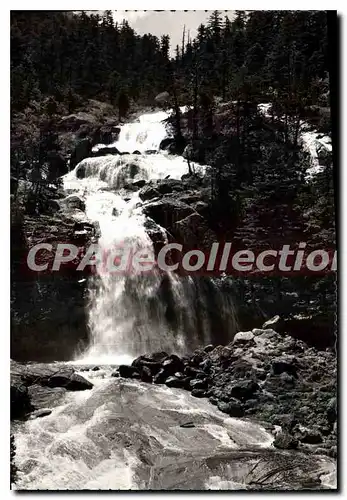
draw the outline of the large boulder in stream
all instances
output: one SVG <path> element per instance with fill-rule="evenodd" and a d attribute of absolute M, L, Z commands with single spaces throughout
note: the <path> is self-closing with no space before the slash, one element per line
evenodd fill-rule
<path fill-rule="evenodd" d="M 194 210 L 188 205 L 176 199 L 163 197 L 161 200 L 150 203 L 145 206 L 144 209 L 145 214 L 150 217 L 161 226 L 165 228 L 171 228 L 177 221 L 181 220 L 190 215 L 194 213 Z"/>
<path fill-rule="evenodd" d="M 70 161 L 70 170 L 74 169 L 77 164 L 84 159 L 89 157 L 92 156 L 92 143 L 91 139 L 87 138 L 84 138 L 77 143 L 73 150 L 71 154 Z"/>

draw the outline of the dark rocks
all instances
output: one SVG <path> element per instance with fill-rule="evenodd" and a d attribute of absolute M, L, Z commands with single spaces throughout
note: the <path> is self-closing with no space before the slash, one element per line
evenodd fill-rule
<path fill-rule="evenodd" d="M 208 385 L 207 380 L 205 379 L 200 380 L 198 379 L 194 379 L 196 380 L 191 380 L 190 385 L 191 389 L 207 389 Z"/>
<path fill-rule="evenodd" d="M 298 445 L 298 442 L 293 436 L 286 432 L 282 432 L 278 433 L 273 443 L 276 448 L 283 449 L 297 449 Z"/>
<path fill-rule="evenodd" d="M 259 389 L 259 385 L 255 382 L 254 381 L 244 380 L 234 385 L 231 389 L 231 395 L 237 399 L 242 400 L 244 400 L 251 399 L 258 390 Z"/>
<path fill-rule="evenodd" d="M 24 417 L 28 413 L 30 412 L 32 408 L 31 401 L 29 396 L 28 389 L 23 383 L 20 377 L 11 377 L 11 419 L 16 419 Z"/>
<path fill-rule="evenodd" d="M 134 154 L 138 155 L 139 154 L 140 156 L 141 152 L 137 150 L 135 150 L 135 152 L 134 150 L 132 154 Z"/>
<path fill-rule="evenodd" d="M 200 398 L 206 397 L 206 391 L 203 389 L 198 388 L 194 388 L 191 392 L 191 395 L 195 397 Z"/>
<path fill-rule="evenodd" d="M 140 374 L 137 368 L 133 366 L 125 365 L 120 365 L 118 368 L 119 376 L 123 378 L 140 378 Z"/>
<path fill-rule="evenodd" d="M 178 378 L 175 376 L 169 376 L 165 382 L 165 385 L 169 386 L 167 387 L 178 388 L 184 388 L 185 384 L 185 383 L 184 379 L 180 378 Z"/>
<path fill-rule="evenodd" d="M 327 419 L 330 424 L 332 424 L 336 421 L 337 417 L 337 401 L 335 397 L 330 399 L 327 406 L 326 413 Z"/>
<path fill-rule="evenodd" d="M 182 361 L 178 356 L 173 354 L 163 361 L 162 366 L 164 371 L 169 375 L 174 375 L 175 372 L 179 372 L 184 370 L 184 365 Z"/>
<path fill-rule="evenodd" d="M 114 146 L 112 147 L 106 147 L 100 148 L 96 151 L 93 151 L 90 156 L 94 157 L 98 157 L 110 155 L 119 155 L 121 154 L 118 149 Z"/>
<path fill-rule="evenodd" d="M 236 400 L 225 402 L 221 401 L 220 400 L 217 404 L 219 410 L 233 417 L 243 417 L 244 415 L 244 409 L 240 402 Z"/>
<path fill-rule="evenodd" d="M 152 381 L 153 375 L 152 377 L 152 372 L 149 366 L 147 366 L 143 365 L 141 368 L 140 375 L 142 381 L 151 383 Z"/>
<path fill-rule="evenodd" d="M 293 362 L 294 361 L 287 358 L 277 358 L 279 359 L 274 359 L 272 362 L 272 370 L 275 375 L 279 375 L 285 372 L 294 376 L 297 376 L 297 369 Z"/>
<path fill-rule="evenodd" d="M 172 138 L 164 138 L 161 142 L 159 148 L 161 150 L 167 150 L 169 147 L 170 146 L 174 144 L 175 140 Z"/>
<path fill-rule="evenodd" d="M 192 208 L 188 205 L 176 199 L 164 197 L 158 201 L 152 202 L 148 204 L 144 207 L 144 211 L 146 215 L 150 217 L 157 223 L 161 226 L 165 228 L 171 228 L 174 223 L 190 215 L 194 212 Z M 141 196 L 141 193 L 138 195 Z"/>
<path fill-rule="evenodd" d="M 209 352 L 213 351 L 214 347 L 214 345 L 212 344 L 210 344 L 206 346 L 205 345 L 204 349 L 203 349 L 205 353 L 209 353 Z"/>
<path fill-rule="evenodd" d="M 139 192 L 139 196 L 142 201 L 147 201 L 156 198 L 158 198 L 160 195 L 159 191 L 158 191 L 154 188 L 151 186 L 150 185 L 143 187 Z"/>
<path fill-rule="evenodd" d="M 322 443 L 323 439 L 321 434 L 318 430 L 312 429 L 305 429 L 302 433 L 299 439 L 301 443 L 309 444 L 313 445 Z"/>
<path fill-rule="evenodd" d="M 196 425 L 192 422 L 186 422 L 188 423 L 181 424 L 180 427 L 183 428 L 194 428 L 195 426 Z"/>
<path fill-rule="evenodd" d="M 50 377 L 48 379 L 44 384 L 52 388 L 59 387 L 63 387 L 68 390 L 75 391 L 83 390 L 92 389 L 93 384 L 80 375 L 75 373 L 70 374 L 62 372 L 58 372 Z"/>
<path fill-rule="evenodd" d="M 85 138 L 81 140 L 80 140 L 72 151 L 70 159 L 70 169 L 74 169 L 76 165 L 84 159 L 89 157 L 92 156 L 92 143 L 90 139 L 89 138 Z"/>

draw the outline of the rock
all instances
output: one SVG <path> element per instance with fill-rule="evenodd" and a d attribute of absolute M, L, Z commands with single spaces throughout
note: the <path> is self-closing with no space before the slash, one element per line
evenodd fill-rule
<path fill-rule="evenodd" d="M 64 387 L 68 390 L 73 391 L 85 390 L 93 388 L 93 384 L 80 375 L 75 373 L 73 373 L 69 378 L 64 380 L 62 376 L 53 376 L 48 380 L 47 385 L 50 387 Z"/>
<path fill-rule="evenodd" d="M 157 384 L 161 384 L 165 383 L 165 382 L 168 377 L 168 376 L 166 373 L 164 368 L 161 368 L 157 374 L 153 377 L 153 383 Z"/>
<path fill-rule="evenodd" d="M 198 380 L 200 379 L 194 379 L 196 380 L 191 380 L 190 384 L 190 388 L 193 389 L 207 389 L 208 386 L 207 381 L 206 379 Z"/>
<path fill-rule="evenodd" d="M 236 400 L 235 400 L 227 402 L 219 401 L 217 404 L 219 410 L 233 417 L 240 417 L 244 416 L 244 411 L 243 406 Z"/>
<path fill-rule="evenodd" d="M 185 428 L 194 428 L 195 426 L 196 425 L 192 422 L 186 422 L 188 423 L 181 424 L 180 427 Z"/>
<path fill-rule="evenodd" d="M 147 366 L 142 366 L 140 374 L 141 378 L 142 381 L 151 383 L 152 381 L 152 374 L 151 369 Z"/>
<path fill-rule="evenodd" d="M 313 444 L 311 445 L 319 444 L 323 442 L 323 439 L 321 434 L 318 430 L 312 429 L 305 429 L 300 437 L 300 442 L 307 444 Z"/>
<path fill-rule="evenodd" d="M 146 155 L 155 154 L 157 153 L 157 150 L 146 150 L 145 153 Z"/>
<path fill-rule="evenodd" d="M 11 376 L 11 419 L 16 419 L 24 417 L 28 413 L 32 410 L 31 400 L 29 396 L 28 389 L 23 383 L 20 377 L 15 377 Z"/>
<path fill-rule="evenodd" d="M 170 95 L 169 92 L 165 91 L 160 93 L 154 98 L 156 104 L 160 105 L 161 106 L 168 104 L 170 99 Z"/>
<path fill-rule="evenodd" d="M 263 323 L 262 328 L 263 329 L 265 330 L 269 328 L 274 328 L 274 329 L 281 323 L 281 319 L 279 315 L 277 315 L 275 316 Z"/>
<path fill-rule="evenodd" d="M 210 345 L 206 345 L 203 350 L 204 350 L 204 352 L 208 353 L 212 351 L 213 351 L 214 347 L 214 345 L 212 344 L 208 344 Z"/>
<path fill-rule="evenodd" d="M 143 209 L 145 214 L 153 219 L 157 223 L 161 226 L 165 228 L 171 228 L 175 222 L 183 219 L 189 215 L 193 214 L 193 209 L 188 205 L 179 201 L 178 199 L 164 197 L 158 201 L 155 201 L 148 204 Z M 146 187 L 142 189 L 146 189 L 147 185 Z"/>
<path fill-rule="evenodd" d="M 121 154 L 119 150 L 115 147 L 114 146 L 112 147 L 108 147 L 98 148 L 95 152 L 94 150 L 90 156 L 95 157 L 105 156 L 110 155 L 119 155 Z"/>
<path fill-rule="evenodd" d="M 50 409 L 42 409 L 35 411 L 30 415 L 30 419 L 42 418 L 42 417 L 50 415 L 52 412 L 52 410 Z"/>
<path fill-rule="evenodd" d="M 202 361 L 199 365 L 199 369 L 200 368 L 206 373 L 210 373 L 212 365 L 211 359 L 207 358 L 206 359 Z"/>
<path fill-rule="evenodd" d="M 231 391 L 231 396 L 236 398 L 237 399 L 244 400 L 251 399 L 254 394 L 258 391 L 259 387 L 259 385 L 255 382 L 248 380 L 243 380 L 232 386 Z"/>
<path fill-rule="evenodd" d="M 175 376 L 169 376 L 165 382 L 165 385 L 169 386 L 167 387 L 180 388 L 184 388 L 184 379 L 180 378 L 178 378 Z"/>
<path fill-rule="evenodd" d="M 206 397 L 206 391 L 203 389 L 195 388 L 191 391 L 191 395 L 198 398 Z"/>
<path fill-rule="evenodd" d="M 197 249 L 195 248 L 210 250 L 212 243 L 216 242 L 217 238 L 214 232 L 209 228 L 205 219 L 190 207 L 189 208 L 191 212 L 185 217 L 173 223 L 170 230 L 179 242 L 184 244 L 188 249 Z"/>
<path fill-rule="evenodd" d="M 271 364 L 274 375 L 279 375 L 285 372 L 294 376 L 297 377 L 297 369 L 292 360 L 288 358 L 278 358 L 273 360 Z"/>
<path fill-rule="evenodd" d="M 156 182 L 156 189 L 158 190 L 160 194 L 169 194 L 175 191 L 179 191 L 179 192 L 184 190 L 184 186 L 180 180 L 173 179 L 167 178 L 169 179 L 162 179 Z"/>
<path fill-rule="evenodd" d="M 184 370 L 184 365 L 181 359 L 176 355 L 173 354 L 163 361 L 162 366 L 163 369 L 167 375 L 174 375 L 175 372 L 180 372 Z"/>
<path fill-rule="evenodd" d="M 132 154 L 141 154 L 141 152 L 137 150 L 135 150 L 135 152 L 134 150 Z"/>
<path fill-rule="evenodd" d="M 298 442 L 293 436 L 286 432 L 281 432 L 279 433 L 278 433 L 274 440 L 273 444 L 276 448 L 283 449 L 296 449 L 298 446 Z"/>
<path fill-rule="evenodd" d="M 112 372 L 111 377 L 117 378 L 121 376 L 120 375 L 119 372 L 115 371 L 116 372 Z"/>
<path fill-rule="evenodd" d="M 74 167 L 84 159 L 89 157 L 92 156 L 92 143 L 90 139 L 86 138 L 79 141 L 73 150 L 71 154 L 70 161 L 70 170 L 76 168 Z"/>
<path fill-rule="evenodd" d="M 62 200 L 60 202 L 61 206 L 67 210 L 71 210 L 76 209 L 80 210 L 84 212 L 85 210 L 85 203 L 79 196 L 71 194 Z"/>
<path fill-rule="evenodd" d="M 327 419 L 330 424 L 332 424 L 336 421 L 337 417 L 337 401 L 335 397 L 329 400 L 326 411 Z"/>
<path fill-rule="evenodd" d="M 282 430 L 291 431 L 293 428 L 297 423 L 297 421 L 293 414 L 280 414 L 278 415 L 274 415 L 272 419 L 273 424 L 281 426 Z"/>
<path fill-rule="evenodd" d="M 61 130 L 64 130 L 69 132 L 73 131 L 74 132 L 78 131 L 82 125 L 95 125 L 95 118 L 92 114 L 81 112 L 76 113 L 68 115 L 69 116 L 62 117 L 58 125 Z"/>
<path fill-rule="evenodd" d="M 97 366 L 94 366 L 92 369 L 92 371 L 98 371 L 101 369 Z"/>
<path fill-rule="evenodd" d="M 124 365 L 120 365 L 118 369 L 118 370 L 120 377 L 125 378 L 140 378 L 140 374 L 138 370 L 134 366 Z"/>
<path fill-rule="evenodd" d="M 139 192 L 139 196 L 142 201 L 147 201 L 156 198 L 160 197 L 160 193 L 150 185 L 146 185 L 148 186 L 144 186 Z"/>
<path fill-rule="evenodd" d="M 233 340 L 233 344 L 237 344 L 237 343 L 241 344 L 245 344 L 253 340 L 254 338 L 254 334 L 250 331 L 246 332 L 239 332 L 235 335 Z"/>
<path fill-rule="evenodd" d="M 139 188 L 141 188 L 145 186 L 147 181 L 143 179 L 139 180 L 136 180 L 132 182 L 132 186 Z"/>
<path fill-rule="evenodd" d="M 174 138 L 164 138 L 161 142 L 159 148 L 160 150 L 164 150 L 168 149 L 169 146 L 175 143 L 175 142 Z"/>

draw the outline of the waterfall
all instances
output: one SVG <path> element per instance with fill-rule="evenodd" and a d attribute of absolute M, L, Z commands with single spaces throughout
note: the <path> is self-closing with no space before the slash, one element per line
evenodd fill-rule
<path fill-rule="evenodd" d="M 116 275 L 108 273 L 100 273 L 89 280 L 89 325 L 91 341 L 88 351 L 81 356 L 84 362 L 113 363 L 127 356 L 132 357 L 145 352 L 164 350 L 181 354 L 211 341 L 213 333 L 212 319 L 217 318 L 225 323 L 224 327 L 231 335 L 236 329 L 232 304 L 228 298 L 223 296 L 210 278 L 180 277 L 173 273 L 165 274 L 153 271 L 149 274 L 133 275 Z M 109 155 L 84 159 L 63 179 L 66 192 L 79 194 L 85 200 L 87 217 L 98 223 L 100 230 L 99 248 L 106 251 L 111 248 L 126 244 L 134 248 L 153 248 L 152 242 L 146 231 L 143 204 L 136 191 L 126 189 L 133 181 L 160 179 L 167 177 L 178 179 L 189 170 L 185 159 L 159 150 L 160 142 L 169 135 L 163 121 L 169 114 L 162 112 L 141 115 L 137 122 L 122 125 L 117 142 L 113 144 L 124 155 Z M 196 171 L 203 173 L 205 168 L 195 164 Z M 149 149 L 153 154 L 146 154 Z"/>

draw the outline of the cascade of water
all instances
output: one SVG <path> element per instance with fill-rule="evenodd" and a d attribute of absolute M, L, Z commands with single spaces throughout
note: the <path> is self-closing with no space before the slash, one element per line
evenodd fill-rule
<path fill-rule="evenodd" d="M 182 353 L 210 341 L 212 330 L 211 318 L 216 311 L 211 311 L 210 301 L 219 310 L 217 315 L 225 319 L 225 328 L 233 333 L 235 326 L 232 304 L 222 296 L 210 280 L 188 277 L 180 278 L 172 273 L 165 275 L 154 271 L 146 275 L 118 275 L 102 273 L 90 280 L 90 298 L 89 325 L 92 343 L 82 359 L 93 362 L 112 362 L 125 355 L 133 356 L 144 352 L 162 349 Z M 128 183 L 139 180 L 159 179 L 168 176 L 178 179 L 187 172 L 187 163 L 182 157 L 172 156 L 159 151 L 160 142 L 168 135 L 162 120 L 168 116 L 166 112 L 141 115 L 139 121 L 122 126 L 116 146 L 119 151 L 138 151 L 143 154 L 131 154 L 119 156 L 110 155 L 86 159 L 79 163 L 74 170 L 65 176 L 64 183 L 67 192 L 76 191 L 85 199 L 87 216 L 99 223 L 101 234 L 98 246 L 105 250 L 127 243 L 133 248 L 152 248 L 152 242 L 145 229 L 145 217 L 142 211 L 142 203 L 137 192 L 127 191 L 125 200 L 123 189 Z M 157 150 L 157 154 L 144 154 L 147 149 Z M 196 166 L 197 170 L 203 171 L 203 167 Z"/>

